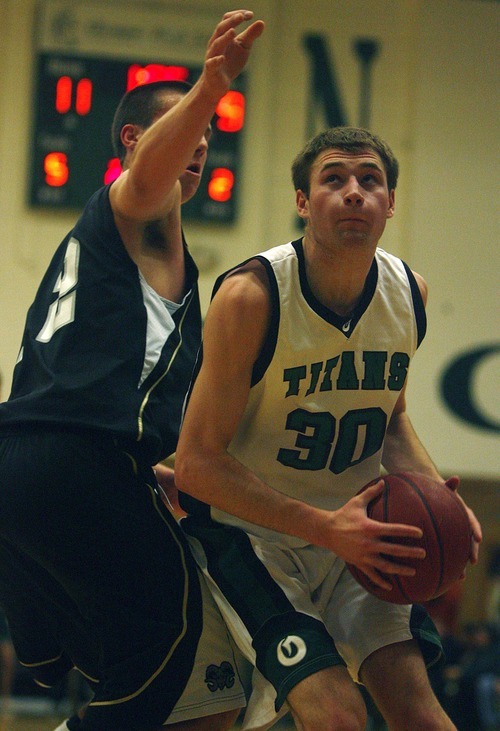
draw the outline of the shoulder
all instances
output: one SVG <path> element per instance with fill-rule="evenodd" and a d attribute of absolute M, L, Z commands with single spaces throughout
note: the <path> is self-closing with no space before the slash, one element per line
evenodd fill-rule
<path fill-rule="evenodd" d="M 223 358 L 227 368 L 230 361 L 235 369 L 237 360 L 240 368 L 252 367 L 258 357 L 267 335 L 272 317 L 272 303 L 266 269 L 258 260 L 252 260 L 224 275 L 209 307 L 204 327 L 204 353 L 213 352 L 213 345 L 217 348 L 219 358 Z"/>
<path fill-rule="evenodd" d="M 120 232 L 116 224 L 110 201 L 110 186 L 108 185 L 97 190 L 89 200 L 82 213 L 71 232 L 71 236 L 78 244 L 81 252 L 92 252 L 91 257 L 100 261 L 103 266 L 116 266 L 118 262 L 128 266 L 130 260 Z M 80 269 L 83 264 L 80 260 Z"/>
<path fill-rule="evenodd" d="M 217 289 L 214 295 L 214 299 L 232 307 L 237 307 L 265 309 L 270 305 L 270 273 L 268 268 L 260 258 L 252 258 L 236 268 L 228 272 L 220 278 Z"/>
<path fill-rule="evenodd" d="M 259 300 L 268 301 L 275 294 L 276 280 L 276 268 L 282 262 L 298 259 L 296 250 L 292 242 L 276 246 L 253 256 L 220 276 L 217 280 L 214 287 L 213 296 L 223 287 L 226 292 L 232 291 L 235 295 L 239 293 L 251 297 L 255 297 Z"/>
<path fill-rule="evenodd" d="M 110 190 L 110 201 L 115 217 L 122 220 L 137 224 L 147 224 L 148 222 L 166 219 L 171 212 L 181 206 L 182 194 L 180 181 L 176 180 L 167 194 L 161 190 L 156 194 L 142 190 L 140 186 L 135 183 L 131 171 L 127 168 L 112 184 Z"/>
<path fill-rule="evenodd" d="M 415 271 L 411 270 L 414 277 L 422 298 L 424 305 L 425 306 L 427 302 L 428 288 L 426 280 L 419 274 Z"/>
<path fill-rule="evenodd" d="M 114 221 L 114 217 L 110 200 L 110 185 L 106 185 L 95 191 L 85 206 L 74 228 L 75 235 L 80 234 L 87 238 L 114 237 L 118 234 Z"/>

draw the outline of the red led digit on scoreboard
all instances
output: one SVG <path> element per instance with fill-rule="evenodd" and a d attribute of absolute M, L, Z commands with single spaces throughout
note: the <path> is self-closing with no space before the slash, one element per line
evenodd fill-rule
<path fill-rule="evenodd" d="M 70 110 L 72 102 L 72 94 L 73 82 L 70 76 L 62 76 L 57 80 L 56 87 L 56 91 L 55 106 L 58 113 L 65 114 Z"/>
<path fill-rule="evenodd" d="M 244 125 L 245 107 L 245 97 L 241 92 L 234 90 L 229 90 L 222 98 L 219 102 L 216 108 L 216 113 L 218 117 L 216 124 L 218 129 L 224 132 L 234 133 L 240 131 Z"/>
<path fill-rule="evenodd" d="M 49 152 L 44 159 L 44 165 L 45 181 L 48 186 L 55 187 L 60 187 L 66 184 L 69 176 L 68 159 L 66 154 L 61 152 Z"/>
<path fill-rule="evenodd" d="M 78 115 L 83 116 L 87 115 L 90 111 L 92 106 L 92 94 L 93 86 L 91 80 L 87 78 L 83 78 L 78 81 L 76 88 L 75 108 Z"/>
<path fill-rule="evenodd" d="M 117 178 L 118 178 L 122 171 L 122 167 L 119 158 L 114 158 L 109 159 L 107 165 L 106 170 L 104 176 L 104 185 L 112 182 Z"/>
<path fill-rule="evenodd" d="M 212 171 L 208 187 L 208 194 L 211 199 L 218 202 L 225 202 L 231 199 L 234 182 L 234 174 L 227 168 L 216 168 Z"/>
<path fill-rule="evenodd" d="M 60 76 L 56 83 L 55 107 L 58 113 L 62 114 L 66 114 L 73 108 L 73 94 L 74 96 L 74 106 L 76 113 L 80 116 L 85 116 L 90 112 L 92 105 L 92 99 L 93 85 L 91 80 L 87 78 L 79 79 L 76 83 L 70 76 Z"/>
<path fill-rule="evenodd" d="M 183 66 L 179 66 L 158 64 L 148 64 L 144 66 L 137 64 L 133 64 L 129 66 L 127 73 L 127 91 L 141 85 L 158 81 L 187 81 L 189 74 L 189 69 Z"/>

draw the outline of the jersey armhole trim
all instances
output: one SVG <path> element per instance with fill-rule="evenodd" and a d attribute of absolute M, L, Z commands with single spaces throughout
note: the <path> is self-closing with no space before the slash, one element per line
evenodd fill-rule
<path fill-rule="evenodd" d="M 254 364 L 252 374 L 251 387 L 255 386 L 263 377 L 273 357 L 275 351 L 280 319 L 280 311 L 279 292 L 275 274 L 271 262 L 265 257 L 261 255 L 255 255 L 247 259 L 237 266 L 227 271 L 218 277 L 214 285 L 212 295 L 212 299 L 227 276 L 235 272 L 243 267 L 251 261 L 259 261 L 265 268 L 268 276 L 269 288 L 269 293 L 271 301 L 271 313 L 269 326 L 262 349 Z"/>
<path fill-rule="evenodd" d="M 275 352 L 278 334 L 280 318 L 280 310 L 279 291 L 275 273 L 271 263 L 267 258 L 260 256 L 253 257 L 264 265 L 268 275 L 271 312 L 269 325 L 263 346 L 253 368 L 251 386 L 255 386 L 263 377 L 268 367 L 271 362 Z"/>
<path fill-rule="evenodd" d="M 406 272 L 410 286 L 417 329 L 417 348 L 419 347 L 425 336 L 427 327 L 427 318 L 425 308 L 420 290 L 414 275 L 408 265 L 404 261 L 402 262 Z"/>

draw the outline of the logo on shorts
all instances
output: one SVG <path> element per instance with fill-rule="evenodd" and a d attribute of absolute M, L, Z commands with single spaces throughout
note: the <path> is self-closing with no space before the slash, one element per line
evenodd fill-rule
<path fill-rule="evenodd" d="M 307 646 L 302 638 L 294 635 L 289 635 L 278 643 L 277 653 L 277 657 L 280 664 L 284 666 L 291 666 L 300 662 L 305 656 L 307 652 Z"/>
<path fill-rule="evenodd" d="M 231 689 L 234 685 L 235 679 L 235 671 L 231 663 L 225 661 L 219 666 L 213 664 L 209 665 L 206 670 L 205 682 L 212 693 L 225 688 Z"/>

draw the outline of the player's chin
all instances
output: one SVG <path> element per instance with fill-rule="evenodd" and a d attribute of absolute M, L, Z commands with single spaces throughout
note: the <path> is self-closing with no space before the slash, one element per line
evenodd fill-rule
<path fill-rule="evenodd" d="M 201 179 L 201 175 L 195 175 L 191 173 L 186 173 L 180 177 L 182 195 L 181 199 L 182 203 L 184 203 L 191 199 L 195 194 L 199 187 Z"/>

